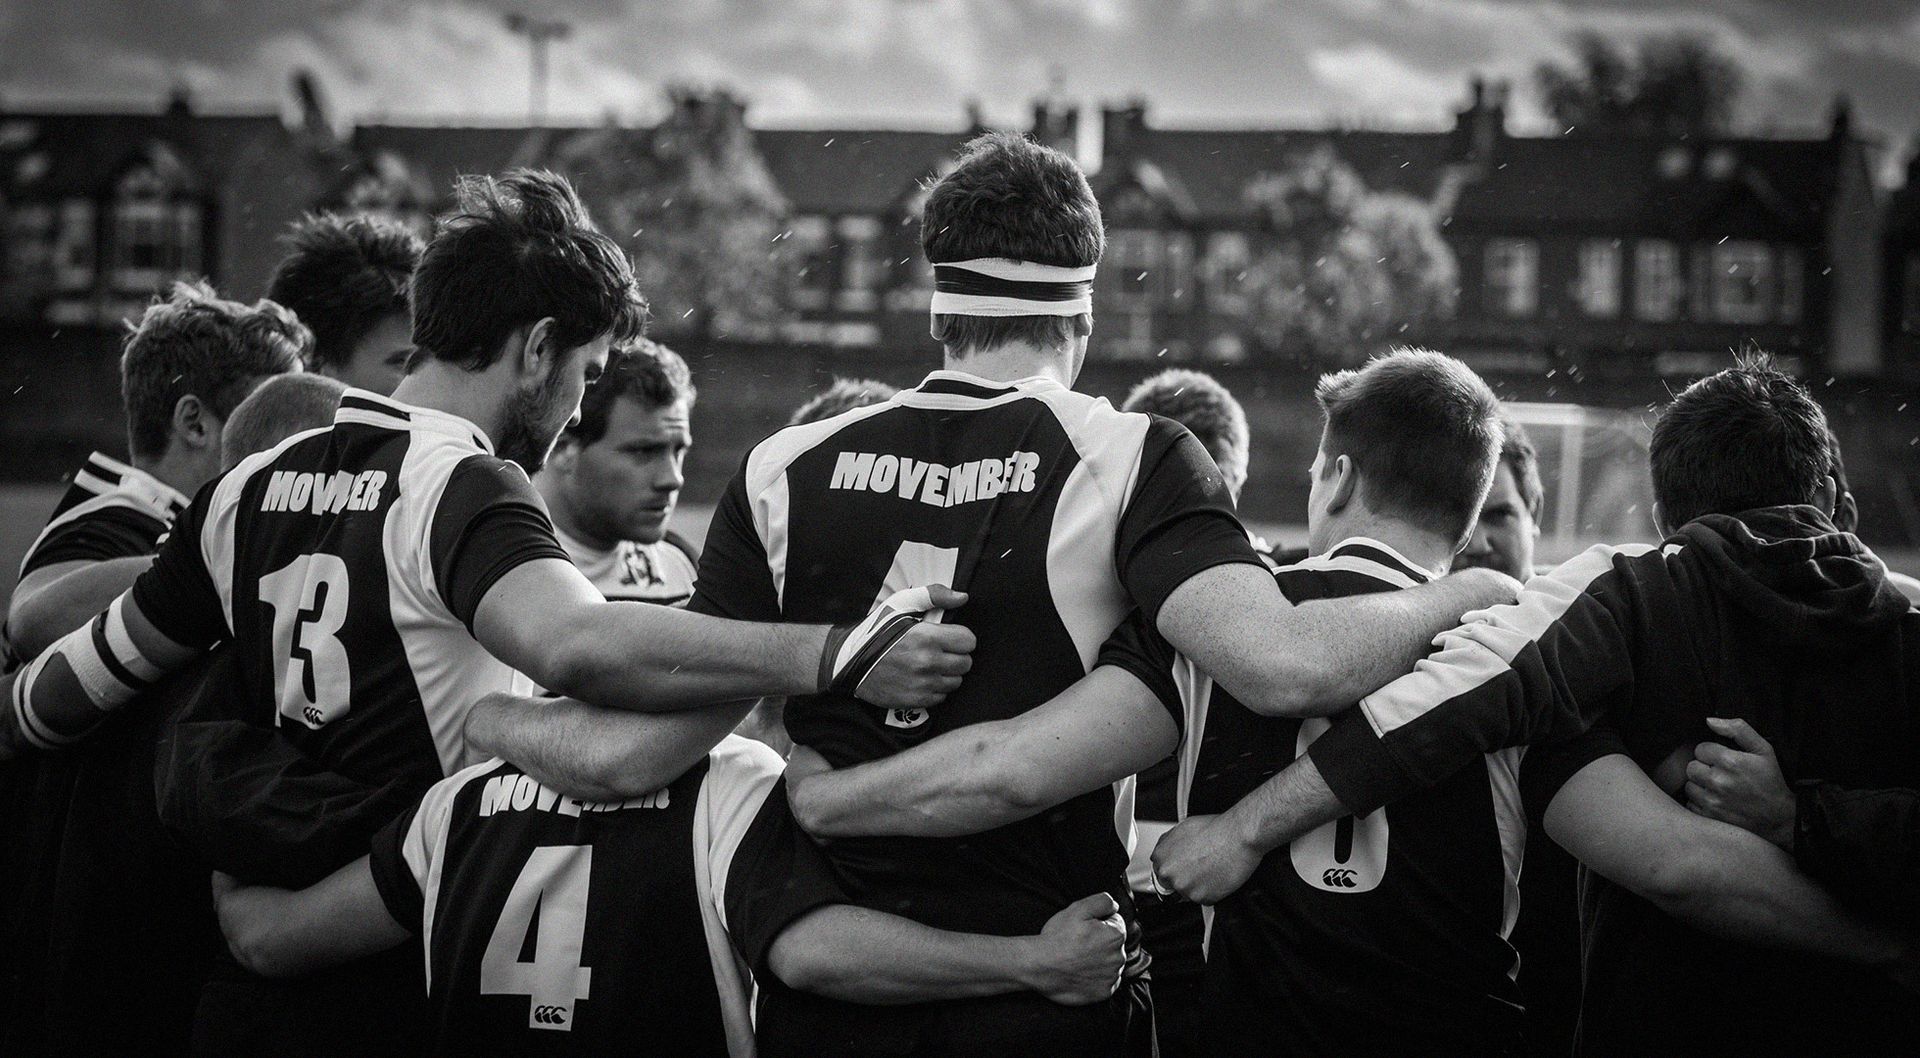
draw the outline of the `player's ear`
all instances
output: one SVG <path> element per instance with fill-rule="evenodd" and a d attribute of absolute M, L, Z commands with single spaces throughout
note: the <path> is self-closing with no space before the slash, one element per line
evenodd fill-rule
<path fill-rule="evenodd" d="M 220 438 L 220 422 L 200 398 L 192 394 L 185 394 L 177 400 L 172 417 L 172 436 L 195 450 L 218 446 Z"/>
<path fill-rule="evenodd" d="M 1350 456 L 1343 454 L 1336 457 L 1331 468 L 1331 480 L 1328 487 L 1326 509 L 1329 514 L 1337 513 L 1345 508 L 1353 499 L 1357 486 L 1357 469 Z"/>
<path fill-rule="evenodd" d="M 559 362 L 561 351 L 554 339 L 555 320 L 551 317 L 543 317 L 528 328 L 524 344 L 519 351 L 521 373 L 537 380 L 543 380 Z"/>

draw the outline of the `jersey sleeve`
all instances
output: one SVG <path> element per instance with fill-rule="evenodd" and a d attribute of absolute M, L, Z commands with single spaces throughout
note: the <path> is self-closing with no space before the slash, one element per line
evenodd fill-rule
<path fill-rule="evenodd" d="M 368 862 L 378 891 L 394 921 L 417 933 L 423 921 L 425 893 L 434 874 L 434 863 L 443 859 L 455 796 L 471 779 L 498 766 L 498 761 L 490 761 L 464 770 L 435 784 L 421 799 L 374 836 Z"/>
<path fill-rule="evenodd" d="M 810 912 L 824 906 L 850 902 L 824 852 L 801 829 L 791 813 L 780 769 L 765 770 L 765 765 L 729 766 L 717 752 L 714 773 L 709 775 L 709 816 L 713 835 L 709 851 L 712 897 L 719 905 L 729 938 L 752 973 L 763 978 L 769 974 L 770 952 L 784 929 Z M 755 749 L 778 763 L 773 752 L 755 743 Z M 724 769 L 735 773 L 730 777 L 719 774 Z"/>
<path fill-rule="evenodd" d="M 1632 560 L 1620 550 L 1601 545 L 1530 581 L 1517 602 L 1473 613 L 1463 625 L 1438 637 L 1438 649 L 1407 674 L 1361 701 L 1307 750 L 1329 788 L 1349 811 L 1359 816 L 1408 794 L 1431 787 L 1479 755 L 1508 747 L 1576 736 L 1633 688 L 1633 654 L 1629 644 L 1625 563 Z"/>
<path fill-rule="evenodd" d="M 130 591 L 141 613 L 154 628 L 174 642 L 190 648 L 205 649 L 228 635 L 225 606 L 206 560 L 202 537 L 220 478 L 204 487 L 177 520 L 151 567 L 140 574 Z"/>
<path fill-rule="evenodd" d="M 486 455 L 472 455 L 453 470 L 433 517 L 430 542 L 431 563 L 439 595 L 450 611 L 470 629 L 478 607 L 495 583 L 523 563 L 548 558 L 570 561 L 556 537 L 544 503 L 525 474 L 516 464 Z"/>
<path fill-rule="evenodd" d="M 106 507 L 50 529 L 24 559 L 20 574 L 22 578 L 48 566 L 70 562 L 96 562 L 122 558 L 152 555 L 165 527 L 150 514 L 127 507 Z"/>
<path fill-rule="evenodd" d="M 694 594 L 687 607 L 694 612 L 740 620 L 770 621 L 779 619 L 781 611 L 765 547 L 755 527 L 746 481 L 746 466 L 744 462 L 717 505 L 699 563 Z"/>
<path fill-rule="evenodd" d="M 1132 674 L 1150 689 L 1169 712 L 1185 735 L 1186 711 L 1173 671 L 1178 655 L 1150 624 L 1141 612 L 1135 611 L 1116 628 L 1103 645 L 1097 657 L 1096 665 L 1117 667 Z"/>
<path fill-rule="evenodd" d="M 1122 512 L 1115 539 L 1115 567 L 1129 595 L 1150 623 L 1157 619 L 1158 610 L 1172 592 L 1192 576 L 1215 565 L 1240 562 L 1263 566 L 1237 517 L 1225 479 L 1202 445 L 1183 427 L 1169 419 L 1153 415 L 1143 442 L 1139 473 Z"/>

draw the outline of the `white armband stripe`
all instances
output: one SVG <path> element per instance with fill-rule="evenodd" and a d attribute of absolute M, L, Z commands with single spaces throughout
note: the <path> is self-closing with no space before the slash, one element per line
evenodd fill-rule
<path fill-rule="evenodd" d="M 50 650 L 37 658 L 21 673 L 15 682 L 12 705 L 16 724 L 24 738 L 35 747 L 45 750 L 56 749 L 71 743 L 74 739 L 61 736 L 51 730 L 34 713 L 30 704 L 31 688 L 45 668 L 51 654 Z"/>
<path fill-rule="evenodd" d="M 146 658 L 133 641 L 126 623 L 124 612 L 128 596 L 122 593 L 109 607 L 106 617 L 105 632 L 108 645 L 114 657 L 136 678 L 150 683 L 163 675 L 162 670 Z"/>

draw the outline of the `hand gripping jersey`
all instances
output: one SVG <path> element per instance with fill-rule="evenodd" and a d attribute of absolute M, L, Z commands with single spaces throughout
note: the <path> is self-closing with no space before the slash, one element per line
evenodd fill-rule
<path fill-rule="evenodd" d="M 465 713 L 477 699 L 492 691 L 530 692 L 531 683 L 486 652 L 469 631 L 475 610 L 495 581 L 519 564 L 539 558 L 565 558 L 537 495 L 520 467 L 494 456 L 488 438 L 464 419 L 355 390 L 343 397 L 333 427 L 297 435 L 270 451 L 248 458 L 196 497 L 151 571 L 135 583 L 134 598 L 160 631 L 182 644 L 201 646 L 231 634 L 248 700 L 271 704 L 271 723 L 316 761 L 364 783 L 404 778 L 424 787 L 474 760 L 462 737 Z"/>
<path fill-rule="evenodd" d="M 970 724 L 1011 717 L 1043 703 L 1084 675 L 1120 618 L 1138 605 L 1151 620 L 1168 594 L 1196 572 L 1223 562 L 1257 562 L 1217 469 L 1193 436 L 1170 420 L 1115 411 L 1108 403 L 1036 377 L 1006 384 L 943 370 L 888 402 L 777 433 L 753 449 L 716 510 L 691 608 L 741 620 L 856 621 L 880 600 L 905 587 L 945 583 L 970 594 L 968 605 L 946 616 L 978 636 L 970 673 L 955 694 L 933 710 L 881 710 L 842 692 L 792 698 L 784 714 L 790 735 L 838 767 L 871 760 Z M 838 839 L 827 848 L 858 902 L 946 929 L 1003 934 L 1036 933 L 1051 915 L 1075 900 L 1103 889 L 1124 900 L 1131 780 L 1071 800 L 1030 820 L 964 839 Z"/>
<path fill-rule="evenodd" d="M 1297 1055 L 1493 1055 L 1518 1044 L 1521 1008 L 1514 955 L 1505 939 L 1517 911 L 1516 885 L 1525 832 L 1518 794 L 1519 749 L 1483 756 L 1433 787 L 1363 816 L 1332 822 L 1267 855 L 1248 882 L 1214 909 L 1207 958 L 1208 1023 L 1218 1054 L 1252 1054 L 1274 1049 Z M 1327 718 L 1267 718 L 1240 705 L 1154 636 L 1128 626 L 1102 660 L 1123 664 L 1173 703 L 1181 702 L 1205 734 L 1183 746 L 1183 771 L 1191 783 L 1185 811 L 1208 815 L 1225 811 L 1295 760 L 1331 725 Z M 1328 552 L 1274 572 L 1283 593 L 1294 603 L 1409 588 L 1429 578 L 1385 544 L 1353 537 Z"/>
<path fill-rule="evenodd" d="M 436 785 L 418 805 L 375 839 L 371 860 L 375 880 L 394 918 L 420 931 L 424 940 L 435 1053 L 449 1055 L 509 1054 L 747 1056 L 753 1053 L 750 964 L 760 962 L 781 928 L 818 904 L 798 905 L 777 893 L 826 867 L 797 865 L 790 855 L 796 835 L 786 811 L 779 756 L 761 744 L 730 734 L 705 759 L 659 792 L 621 802 L 584 803 L 556 794 L 508 763 L 493 760 L 465 770 Z"/>
<path fill-rule="evenodd" d="M 610 550 L 599 550 L 556 529 L 556 536 L 573 562 L 604 596 L 611 601 L 639 601 L 667 605 L 682 605 L 692 596 L 698 568 L 698 552 L 686 539 L 671 531 L 661 540 L 651 544 L 623 540 Z"/>

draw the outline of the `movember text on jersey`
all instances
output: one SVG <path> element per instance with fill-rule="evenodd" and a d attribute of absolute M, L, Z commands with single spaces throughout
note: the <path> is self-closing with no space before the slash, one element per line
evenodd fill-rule
<path fill-rule="evenodd" d="M 840 452 L 829 483 L 831 489 L 863 490 L 895 493 L 903 499 L 914 499 L 935 507 L 948 507 L 972 501 L 991 499 L 1007 492 L 1032 492 L 1035 488 L 1039 454 L 1018 450 L 1003 459 L 976 460 L 954 465 L 933 464 L 904 456 L 867 452 Z"/>
<path fill-rule="evenodd" d="M 343 470 L 331 474 L 293 471 L 277 471 L 272 474 L 263 495 L 260 511 L 303 512 L 317 515 L 350 510 L 372 510 L 380 505 L 388 474 L 380 470 L 369 470 L 356 473 Z"/>
<path fill-rule="evenodd" d="M 576 817 L 584 813 L 611 812 L 634 808 L 663 809 L 670 806 L 670 789 L 664 788 L 638 797 L 606 802 L 583 801 L 557 793 L 524 774 L 504 774 L 489 777 L 478 802 L 478 815 L 485 818 L 499 812 L 535 810 Z"/>

